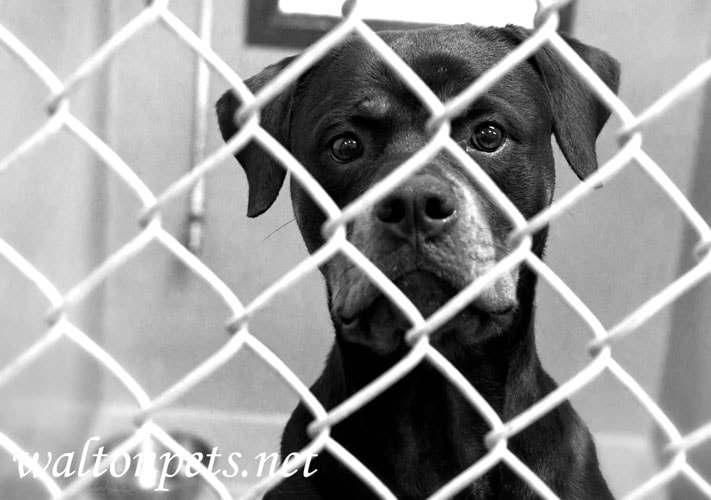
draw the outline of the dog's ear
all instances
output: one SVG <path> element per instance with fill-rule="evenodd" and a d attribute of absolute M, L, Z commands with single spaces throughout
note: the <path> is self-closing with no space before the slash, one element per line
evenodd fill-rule
<path fill-rule="evenodd" d="M 253 141 L 240 150 L 235 156 L 246 172 L 249 187 L 247 216 L 255 217 L 266 211 L 275 200 L 284 181 L 286 173 L 285 169 Z M 260 125 L 284 146 L 288 146 L 290 113 L 294 84 L 285 90 L 261 109 Z M 241 103 L 237 96 L 229 89 L 216 103 L 216 108 L 219 126 L 223 139 L 227 142 L 238 130 L 234 116 Z M 252 92 L 256 93 L 271 80 L 297 56 L 292 56 L 268 67 L 258 74 L 246 80 L 245 83 Z"/>
<path fill-rule="evenodd" d="M 597 169 L 596 139 L 611 112 L 571 68 L 554 49 L 544 45 L 533 57 L 531 61 L 539 72 L 548 91 L 553 115 L 553 132 L 560 147 L 569 164 L 580 179 L 584 179 Z M 565 40 L 575 51 L 595 72 L 608 87 L 616 93 L 619 85 L 619 63 L 602 50 L 584 44 L 575 39 L 565 36 Z M 531 30 L 511 25 L 504 28 L 520 42 L 532 34 Z"/>

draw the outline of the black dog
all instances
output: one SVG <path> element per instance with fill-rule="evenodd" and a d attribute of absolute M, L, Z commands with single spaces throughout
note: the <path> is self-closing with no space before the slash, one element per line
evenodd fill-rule
<path fill-rule="evenodd" d="M 261 125 L 291 151 L 341 207 L 347 205 L 427 143 L 425 124 L 429 116 L 421 103 L 363 41 L 354 36 L 334 50 L 261 111 Z M 348 225 L 348 238 L 428 316 L 468 284 L 488 270 L 508 252 L 506 240 L 512 225 L 449 154 L 440 153 L 415 175 Z M 511 72 L 452 123 L 452 138 L 478 162 L 528 219 L 550 204 L 555 185 L 551 140 L 553 133 L 572 168 L 581 179 L 596 169 L 595 139 L 610 113 L 552 50 L 546 48 Z M 483 438 L 490 429 L 454 386 L 425 362 L 372 402 L 333 428 L 332 436 L 360 460 L 402 500 L 427 497 L 487 452 Z M 431 337 L 432 343 L 457 367 L 505 421 L 524 411 L 557 387 L 542 368 L 535 349 L 533 322 L 535 274 L 523 266 L 506 274 Z M 357 267 L 341 255 L 323 266 L 336 340 L 323 372 L 311 389 L 327 409 L 337 405 L 392 366 L 408 349 L 403 337 L 410 324 Z M 380 33 L 382 37 L 443 101 L 454 97 L 531 33 L 519 27 L 483 28 L 465 25 Z M 562 499 L 604 499 L 612 496 L 601 475 L 591 435 L 567 401 L 510 440 L 507 446 Z M 373 491 L 325 451 L 310 464 L 315 475 L 295 474 L 266 495 L 268 499 L 372 499 Z M 237 154 L 249 180 L 249 216 L 256 217 L 271 206 L 285 178 L 285 169 L 253 143 Z M 456 496 L 462 499 L 529 499 L 537 496 L 514 472 L 501 463 Z M 291 182 L 291 194 L 297 222 L 310 253 L 324 243 L 321 228 L 325 216 L 298 183 Z M 605 53 L 570 39 L 572 47 L 614 91 L 618 87 L 618 64 Z M 291 416 L 282 437 L 282 456 L 301 449 L 310 441 L 305 430 L 314 417 L 300 404 Z M 240 103 L 230 91 L 216 103 L 223 138 L 227 139 L 238 131 L 233 118 Z M 246 81 L 256 92 L 291 61 L 287 58 Z M 534 235 L 534 253 L 543 255 L 546 230 Z"/>

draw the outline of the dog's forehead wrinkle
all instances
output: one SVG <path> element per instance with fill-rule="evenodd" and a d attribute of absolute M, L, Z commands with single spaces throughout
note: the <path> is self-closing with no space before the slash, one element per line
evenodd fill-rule
<path fill-rule="evenodd" d="M 384 96 L 380 95 L 368 95 L 356 103 L 355 108 L 356 112 L 361 116 L 374 119 L 385 119 L 392 110 L 392 102 Z"/>
<path fill-rule="evenodd" d="M 375 61 L 362 70 L 355 71 L 350 67 L 351 74 L 325 98 L 321 95 L 313 95 L 310 100 L 319 110 L 319 115 L 334 113 L 336 109 L 347 120 L 349 114 L 379 119 L 393 116 L 393 109 L 397 107 L 401 116 L 406 109 L 424 122 L 429 118 L 424 103 L 399 76 L 393 73 L 383 61 Z M 450 54 L 420 55 L 404 60 L 443 103 L 447 102 L 462 93 L 497 62 L 498 57 L 491 60 L 475 58 L 470 59 Z M 527 110 L 532 108 L 540 110 L 534 117 L 542 121 L 551 113 L 542 82 L 529 67 L 518 67 L 505 76 L 479 99 L 470 104 L 469 109 L 504 107 L 496 104 L 507 103 L 509 109 Z"/>
<path fill-rule="evenodd" d="M 320 131 L 333 124 L 345 124 L 358 117 L 377 120 L 399 120 L 414 119 L 422 130 L 429 116 L 421 99 L 415 95 L 407 84 L 377 56 L 357 43 L 351 43 L 337 51 L 336 55 L 319 65 L 319 70 L 310 72 L 309 79 L 319 80 L 319 84 L 312 86 L 310 91 L 300 87 L 300 97 L 309 122 L 318 124 Z M 434 46 L 432 52 L 419 50 L 410 51 L 395 43 L 394 48 L 404 60 L 423 80 L 443 103 L 450 100 L 462 92 L 504 55 L 504 48 L 498 46 L 491 50 L 476 49 L 477 44 L 464 40 L 456 47 L 447 44 Z M 533 116 L 542 122 L 550 113 L 544 92 L 537 92 L 542 83 L 531 67 L 517 67 L 489 90 L 485 95 L 501 102 L 510 103 L 509 108 L 522 109 L 540 109 Z M 314 90 L 326 86 L 337 75 L 340 83 L 326 94 Z M 431 44 L 427 37 L 416 37 L 404 45 L 420 46 Z M 393 123 L 393 129 L 400 129 L 415 123 Z M 485 98 L 472 103 L 471 107 L 478 108 L 485 102 Z M 531 88 L 523 93 L 521 88 Z"/>

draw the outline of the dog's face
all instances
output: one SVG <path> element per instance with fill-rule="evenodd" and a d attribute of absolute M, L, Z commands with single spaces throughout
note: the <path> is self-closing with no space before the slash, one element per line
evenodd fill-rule
<path fill-rule="evenodd" d="M 262 111 L 262 125 L 288 148 L 341 207 L 348 204 L 422 148 L 429 138 L 424 126 L 430 115 L 404 83 L 360 39 L 353 38 L 335 49 L 287 91 Z M 506 238 L 511 226 L 509 220 L 487 199 L 464 169 L 450 154 L 442 152 L 404 183 L 348 224 L 348 239 L 413 301 L 425 318 L 490 268 L 508 252 Z M 596 168 L 594 140 L 609 114 L 550 51 L 544 51 L 528 62 L 517 67 L 452 122 L 451 137 L 484 169 L 528 219 L 550 203 L 555 183 L 550 134 L 554 133 L 574 171 L 582 178 Z M 469 25 L 384 33 L 380 35 L 444 102 L 456 96 L 511 50 L 529 33 L 520 28 L 477 28 Z M 398 349 L 409 323 L 363 272 L 348 259 L 339 255 L 322 267 L 328 288 L 331 314 L 338 333 L 347 341 L 363 344 L 384 355 Z M 470 345 L 502 332 L 515 315 L 518 299 L 518 269 L 503 275 L 434 337 Z M 284 170 L 253 144 L 237 155 L 246 170 L 250 185 L 249 215 L 256 216 L 271 205 L 284 179 Z M 292 181 L 291 192 L 296 220 L 310 252 L 323 244 L 321 228 L 325 216 L 299 184 Z M 617 84 L 617 65 L 606 54 L 573 41 L 576 49 L 613 89 Z M 218 103 L 219 124 L 226 139 L 236 132 L 233 118 L 239 104 L 229 91 Z M 289 62 L 284 60 L 246 82 L 255 91 Z M 539 234 L 535 248 L 542 253 L 545 234 Z"/>

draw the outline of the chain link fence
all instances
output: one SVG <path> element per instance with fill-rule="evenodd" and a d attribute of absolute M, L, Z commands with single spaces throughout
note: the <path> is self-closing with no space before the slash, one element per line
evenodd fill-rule
<path fill-rule="evenodd" d="M 642 498 L 661 490 L 670 480 L 683 475 L 711 499 L 711 484 L 687 462 L 688 451 L 711 438 L 711 423 L 683 436 L 652 398 L 614 357 L 614 344 L 630 334 L 711 273 L 711 228 L 641 146 L 645 127 L 711 78 L 711 61 L 701 65 L 641 113 L 634 114 L 599 79 L 558 34 L 559 9 L 569 2 L 539 0 L 534 32 L 528 39 L 452 101 L 441 103 L 428 88 L 361 19 L 357 0 L 345 2 L 342 21 L 290 64 L 280 75 L 253 96 L 235 71 L 214 53 L 208 41 L 212 2 L 205 0 L 200 33 L 193 32 L 171 11 L 168 0 L 154 0 L 88 58 L 63 81 L 12 33 L 0 24 L 0 46 L 19 61 L 44 84 L 49 94 L 46 122 L 0 161 L 0 174 L 12 170 L 26 156 L 56 134 L 71 134 L 99 157 L 105 167 L 129 187 L 141 204 L 140 233 L 67 291 L 61 291 L 8 241 L 0 238 L 0 255 L 47 299 L 48 310 L 46 316 L 47 327 L 42 337 L 9 364 L 0 368 L 0 386 L 12 384 L 30 370 L 34 362 L 60 342 L 74 343 L 95 360 L 131 394 L 140 409 L 135 413 L 136 431 L 103 460 L 103 466 L 122 453 L 139 448 L 150 436 L 189 463 L 222 500 L 233 498 L 226 485 L 152 419 L 191 391 L 200 391 L 200 384 L 243 350 L 250 350 L 281 377 L 315 416 L 309 430 L 312 440 L 288 466 L 300 467 L 315 453 L 328 451 L 358 476 L 382 499 L 396 498 L 384 484 L 330 435 L 331 428 L 389 388 L 421 362 L 430 363 L 456 387 L 491 426 L 486 438 L 488 453 L 438 490 L 431 499 L 450 498 L 500 462 L 519 474 L 543 499 L 557 498 L 550 488 L 508 449 L 506 441 L 605 373 L 613 375 L 646 410 L 662 432 L 671 460 L 625 498 Z M 528 58 L 544 44 L 557 51 L 621 122 L 618 151 L 592 175 L 533 218 L 527 221 L 485 173 L 450 137 L 450 121 L 515 66 Z M 428 124 L 431 137 L 427 145 L 376 186 L 341 210 L 301 164 L 260 126 L 259 110 L 323 57 L 328 51 L 354 32 L 360 35 L 421 101 L 431 114 Z M 158 24 L 193 51 L 201 60 L 198 80 L 215 73 L 224 79 L 244 104 L 235 117 L 245 124 L 229 142 L 205 157 L 204 147 L 194 152 L 195 168 L 158 194 L 151 191 L 123 159 L 70 111 L 71 98 L 78 88 L 119 53 L 126 44 L 144 30 Z M 430 317 L 424 318 L 405 295 L 346 238 L 345 225 L 385 196 L 442 150 L 452 154 L 513 223 L 510 254 Z M 606 327 L 554 272 L 531 252 L 531 236 L 626 168 L 639 168 L 668 196 L 698 235 L 697 264 L 611 327 Z M 199 186 L 204 177 L 252 140 L 258 143 L 292 174 L 327 215 L 327 243 L 246 304 L 212 270 L 162 226 L 162 209 L 190 191 L 194 215 L 199 219 L 202 200 Z M 527 265 L 546 281 L 588 327 L 590 360 L 585 367 L 544 399 L 509 421 L 502 421 L 483 397 L 429 342 L 429 334 L 452 318 L 499 276 L 518 265 Z M 412 325 L 405 337 L 412 348 L 404 358 L 374 382 L 330 411 L 326 411 L 292 370 L 250 332 L 250 318 L 286 289 L 297 287 L 302 278 L 339 253 L 359 267 L 405 315 Z M 105 279 L 157 242 L 207 284 L 232 312 L 226 323 L 232 335 L 222 347 L 156 397 L 151 397 L 122 365 L 70 320 L 67 309 L 86 300 Z M 0 428 L 0 446 L 34 472 L 50 498 L 70 498 L 89 488 L 92 476 L 79 477 L 63 488 Z M 240 498 L 257 498 L 284 478 L 277 472 L 255 485 Z M 208 106 L 206 85 L 196 85 L 198 110 Z M 197 134 L 204 134 L 204 125 L 196 127 Z"/>

